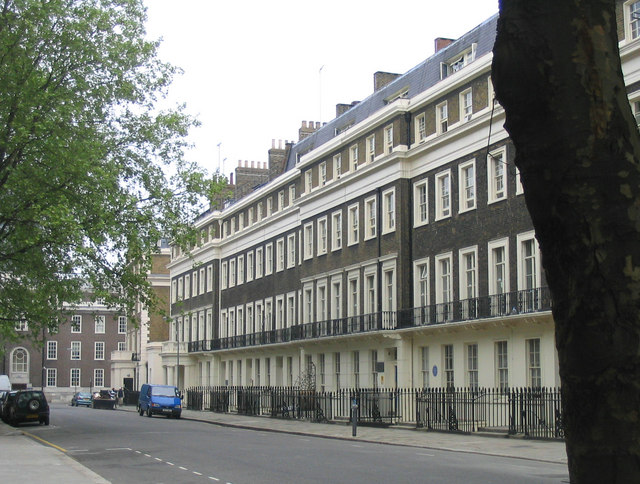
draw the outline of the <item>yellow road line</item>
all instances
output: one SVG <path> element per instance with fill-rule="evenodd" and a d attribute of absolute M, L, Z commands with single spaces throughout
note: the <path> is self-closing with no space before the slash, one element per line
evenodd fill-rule
<path fill-rule="evenodd" d="M 30 433 L 25 431 L 22 431 L 23 434 L 39 441 L 58 450 L 62 452 L 67 452 L 67 450 L 48 441 Z"/>

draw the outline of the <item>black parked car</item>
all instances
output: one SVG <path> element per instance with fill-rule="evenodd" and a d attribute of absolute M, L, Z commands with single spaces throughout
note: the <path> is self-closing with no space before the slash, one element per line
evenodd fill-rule
<path fill-rule="evenodd" d="M 5 401 L 2 410 L 2 419 L 12 425 L 16 425 L 22 422 L 38 422 L 42 424 L 49 425 L 50 413 L 49 405 L 43 392 L 38 390 L 21 390 L 10 392 Z"/>

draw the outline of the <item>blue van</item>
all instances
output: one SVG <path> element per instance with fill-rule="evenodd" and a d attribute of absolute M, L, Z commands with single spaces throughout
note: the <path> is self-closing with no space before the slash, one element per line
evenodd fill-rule
<path fill-rule="evenodd" d="M 182 407 L 181 395 L 176 386 L 147 384 L 143 384 L 139 395 L 138 410 L 140 416 L 143 416 L 145 412 L 149 418 L 154 414 L 166 415 L 168 417 L 180 418 Z"/>

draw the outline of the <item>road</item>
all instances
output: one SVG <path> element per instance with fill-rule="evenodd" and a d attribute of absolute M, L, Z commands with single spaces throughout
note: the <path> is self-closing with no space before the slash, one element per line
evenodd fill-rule
<path fill-rule="evenodd" d="M 357 443 L 348 441 L 226 427 L 185 420 L 140 417 L 136 412 L 53 405 L 50 427 L 25 425 L 21 429 L 64 449 L 76 460 L 113 483 L 204 483 L 218 482 L 235 484 L 256 483 L 319 483 L 334 482 L 357 483 L 385 482 L 392 483 L 481 483 L 498 482 L 521 483 L 568 483 L 566 466 L 526 460 L 379 444 Z"/>

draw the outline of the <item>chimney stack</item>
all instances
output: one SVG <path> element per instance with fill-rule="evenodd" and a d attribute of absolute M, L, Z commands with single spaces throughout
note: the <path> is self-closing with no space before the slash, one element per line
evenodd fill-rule
<path fill-rule="evenodd" d="M 445 38 L 439 37 L 435 39 L 435 53 L 437 53 L 445 48 L 455 41 L 455 39 Z"/>
<path fill-rule="evenodd" d="M 395 80 L 397 78 L 402 74 L 399 74 L 379 71 L 374 73 L 374 92 L 378 91 Z"/>

